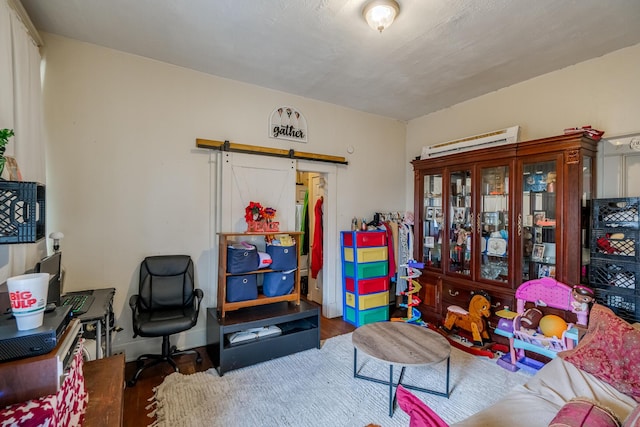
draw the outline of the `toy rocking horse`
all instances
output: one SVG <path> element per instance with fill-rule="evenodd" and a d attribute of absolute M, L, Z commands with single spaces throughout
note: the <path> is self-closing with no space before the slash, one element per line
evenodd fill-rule
<path fill-rule="evenodd" d="M 444 322 L 443 329 L 450 334 L 454 326 L 472 333 L 473 343 L 478 346 L 482 346 L 491 339 L 490 338 L 484 320 L 490 316 L 490 297 L 485 291 L 476 291 L 472 296 L 468 311 L 458 306 L 453 305 L 447 308 L 447 314 Z"/>

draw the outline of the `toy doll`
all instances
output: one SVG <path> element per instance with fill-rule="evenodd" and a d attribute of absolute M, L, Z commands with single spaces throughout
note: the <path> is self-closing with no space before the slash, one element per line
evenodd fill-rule
<path fill-rule="evenodd" d="M 590 288 L 582 285 L 575 285 L 572 290 L 572 296 L 574 300 L 571 303 L 571 304 L 575 311 L 587 311 L 588 307 L 588 304 L 594 301 L 595 297 L 594 291 Z"/>

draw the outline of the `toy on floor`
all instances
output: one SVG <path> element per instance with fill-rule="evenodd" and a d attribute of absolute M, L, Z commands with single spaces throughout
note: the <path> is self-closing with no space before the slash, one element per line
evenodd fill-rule
<path fill-rule="evenodd" d="M 521 328 L 525 328 L 533 333 L 539 328 L 540 322 L 544 315 L 539 309 L 535 308 L 530 308 L 524 312 L 520 319 L 521 324 Z"/>
<path fill-rule="evenodd" d="M 476 291 L 472 296 L 468 311 L 458 306 L 452 305 L 447 308 L 447 314 L 444 323 L 443 328 L 446 332 L 451 333 L 454 327 L 460 328 L 467 331 L 471 332 L 473 339 L 473 345 L 482 346 L 490 340 L 485 321 L 491 314 L 490 309 L 490 297 L 485 291 Z"/>
<path fill-rule="evenodd" d="M 407 304 L 400 304 L 400 307 L 407 308 L 407 317 L 394 317 L 389 320 L 394 321 L 405 322 L 423 325 L 424 323 L 421 318 L 422 314 L 417 308 L 421 301 L 417 295 L 421 288 L 420 283 L 415 279 L 421 275 L 419 268 L 424 268 L 424 264 L 413 261 L 409 261 L 406 265 L 400 265 L 407 268 L 407 276 L 402 276 L 400 277 L 406 279 L 408 284 L 407 289 L 400 294 L 407 296 Z"/>
<path fill-rule="evenodd" d="M 548 277 L 526 281 L 516 290 L 517 314 L 511 322 L 511 331 L 506 327 L 494 329 L 496 334 L 508 337 L 510 344 L 510 353 L 498 360 L 498 364 L 504 368 L 513 371 L 523 369 L 533 373 L 543 367 L 544 363 L 526 356 L 525 351 L 529 351 L 551 358 L 555 358 L 558 352 L 571 349 L 576 345 L 578 338 L 578 331 L 572 323 L 568 323 L 560 316 L 553 314 L 542 315 L 544 308 L 548 307 L 573 313 L 577 316 L 577 324 L 587 325 L 587 318 L 589 310 L 589 305 L 575 304 L 575 294 L 581 292 L 588 294 L 593 291 L 582 285 L 571 287 Z M 525 308 L 527 303 L 536 307 Z"/>
<path fill-rule="evenodd" d="M 544 336 L 549 337 L 561 337 L 563 333 L 567 330 L 568 326 L 567 322 L 559 316 L 550 314 L 542 317 L 539 322 L 539 327 L 540 331 Z"/>
<path fill-rule="evenodd" d="M 595 298 L 595 293 L 591 288 L 581 285 L 575 285 L 572 290 L 572 296 L 573 300 L 571 303 L 574 311 L 578 311 L 587 312 L 589 308 L 589 304 L 593 302 Z"/>

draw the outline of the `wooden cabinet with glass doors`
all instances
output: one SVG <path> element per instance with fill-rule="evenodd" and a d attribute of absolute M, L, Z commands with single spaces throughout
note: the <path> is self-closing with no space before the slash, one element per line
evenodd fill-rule
<path fill-rule="evenodd" d="M 598 142 L 581 135 L 562 135 L 553 137 L 413 161 L 415 201 L 415 233 L 414 258 L 425 265 L 419 280 L 422 286 L 420 309 L 426 319 L 438 321 L 445 317 L 448 305 L 468 306 L 470 293 L 480 289 L 490 293 L 493 313 L 506 306 L 515 311 L 514 292 L 520 284 L 531 279 L 548 276 L 571 285 L 586 281 L 589 234 L 588 226 L 589 204 L 595 184 L 594 166 Z M 495 327 L 498 318 L 492 316 L 489 327 Z"/>

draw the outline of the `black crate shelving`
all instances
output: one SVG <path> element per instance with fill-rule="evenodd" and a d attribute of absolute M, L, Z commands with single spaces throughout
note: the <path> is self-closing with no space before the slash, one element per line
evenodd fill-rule
<path fill-rule="evenodd" d="M 640 198 L 603 198 L 603 199 L 593 199 L 593 228 L 620 228 L 639 229 L 639 220 L 638 216 L 640 204 Z"/>
<path fill-rule="evenodd" d="M 590 246 L 592 255 L 590 256 L 615 261 L 640 262 L 640 230 L 625 228 L 593 228 Z"/>
<path fill-rule="evenodd" d="M 620 317 L 630 322 L 640 322 L 640 222 L 638 216 L 640 204 L 640 198 L 618 198 L 596 199 L 592 200 L 592 223 L 590 249 L 589 284 L 594 288 L 597 302 L 609 307 Z"/>
<path fill-rule="evenodd" d="M 0 180 L 0 244 L 34 243 L 45 237 L 46 229 L 46 189 L 44 185 L 36 182 L 10 181 Z"/>
<path fill-rule="evenodd" d="M 618 316 L 631 323 L 640 321 L 640 296 L 612 291 L 596 288 L 595 290 L 596 302 L 607 306 Z"/>
<path fill-rule="evenodd" d="M 640 287 L 639 283 L 640 277 L 640 264 L 632 262 L 623 262 L 592 258 L 590 265 L 590 279 L 592 287 L 603 288 L 609 288 L 623 290 L 630 290 L 640 295 Z"/>

